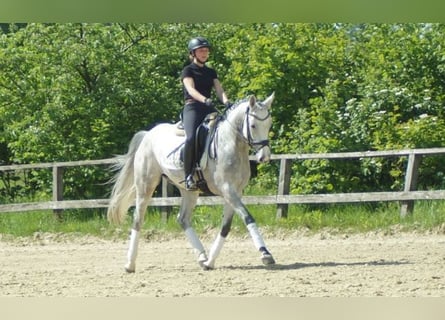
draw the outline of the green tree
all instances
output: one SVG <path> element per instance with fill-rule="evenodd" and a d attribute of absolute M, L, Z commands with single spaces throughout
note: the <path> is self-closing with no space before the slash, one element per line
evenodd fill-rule
<path fill-rule="evenodd" d="M 272 148 L 274 153 L 330 152 L 432 147 L 444 146 L 445 129 L 444 116 L 445 85 L 444 24 L 343 24 L 317 23 L 171 24 L 90 24 L 38 24 L 1 25 L 0 48 L 0 163 L 7 164 L 106 158 L 125 152 L 132 135 L 149 124 L 162 121 L 176 121 L 182 106 L 182 93 L 179 77 L 184 64 L 188 62 L 187 43 L 190 38 L 199 35 L 207 37 L 213 44 L 210 64 L 216 68 L 227 92 L 233 100 L 242 99 L 251 94 L 264 98 L 273 91 L 277 94 L 273 109 Z M 403 182 L 404 162 L 396 159 L 371 159 L 358 161 L 310 161 L 293 163 L 292 191 L 297 193 L 400 189 Z M 66 197 L 103 196 L 105 189 L 96 187 L 95 182 L 105 180 L 105 173 L 92 169 L 67 171 Z M 420 184 L 425 188 L 444 185 L 445 164 L 438 158 L 430 158 L 422 168 Z M 274 164 L 261 167 L 260 183 L 274 182 L 277 168 Z M 31 172 L 29 179 L 38 187 L 51 177 Z"/>

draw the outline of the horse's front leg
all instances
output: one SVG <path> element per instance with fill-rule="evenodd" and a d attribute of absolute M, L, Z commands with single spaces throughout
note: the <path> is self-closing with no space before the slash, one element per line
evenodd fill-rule
<path fill-rule="evenodd" d="M 222 226 L 220 233 L 217 236 L 211 248 L 210 248 L 208 260 L 203 265 L 208 269 L 213 269 L 216 259 L 219 255 L 224 243 L 227 236 L 230 231 L 233 218 L 234 211 L 232 207 L 227 203 L 224 207 Z"/>
<path fill-rule="evenodd" d="M 253 222 L 246 224 L 248 230 L 256 248 L 261 252 L 261 259 L 264 265 L 270 265 L 275 264 L 275 261 L 272 255 L 268 250 L 261 235 L 255 222 L 254 220 Z"/>
<path fill-rule="evenodd" d="M 189 242 L 193 248 L 196 254 L 199 265 L 204 269 L 206 269 L 203 262 L 207 261 L 207 256 L 204 248 L 200 240 L 191 225 L 191 217 L 199 195 L 197 192 L 193 192 L 187 191 L 180 189 L 182 197 L 182 201 L 179 213 L 177 217 L 177 220 L 181 227 L 184 231 Z"/>
<path fill-rule="evenodd" d="M 267 248 L 263 239 L 259 231 L 256 223 L 253 217 L 238 196 L 232 194 L 227 200 L 231 204 L 235 211 L 242 219 L 247 228 L 255 246 L 261 254 L 261 259 L 264 265 L 271 265 L 276 263 L 272 255 Z"/>

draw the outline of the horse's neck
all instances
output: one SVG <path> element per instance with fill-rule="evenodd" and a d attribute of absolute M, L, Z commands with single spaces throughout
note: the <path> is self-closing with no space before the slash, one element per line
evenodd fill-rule
<path fill-rule="evenodd" d="M 242 135 L 242 128 L 246 109 L 242 106 L 238 106 L 237 109 L 231 110 L 227 116 L 220 124 L 218 130 L 218 143 L 219 147 L 223 146 L 227 146 L 228 153 L 238 156 L 243 156 L 248 157 L 249 151 L 249 147 Z"/>
<path fill-rule="evenodd" d="M 232 125 L 237 127 L 238 130 L 241 130 L 243 124 L 244 118 L 246 111 L 246 107 L 242 105 L 239 106 L 232 110 L 227 114 L 227 121 L 229 121 Z"/>

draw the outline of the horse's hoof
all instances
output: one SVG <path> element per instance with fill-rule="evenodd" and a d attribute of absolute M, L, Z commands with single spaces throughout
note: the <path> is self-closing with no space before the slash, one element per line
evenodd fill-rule
<path fill-rule="evenodd" d="M 271 256 L 273 255 L 267 254 L 263 254 L 261 258 L 262 261 L 264 265 L 271 265 L 275 264 L 275 261 L 273 257 Z"/>
<path fill-rule="evenodd" d="M 215 269 L 214 268 L 214 263 L 209 263 L 209 261 L 207 261 L 203 262 L 202 264 L 200 264 L 203 270 L 207 271 Z"/>
<path fill-rule="evenodd" d="M 135 273 L 135 266 L 132 266 L 128 264 L 128 265 L 125 266 L 125 271 L 128 273 Z"/>
<path fill-rule="evenodd" d="M 202 264 L 201 266 L 204 271 L 209 271 L 214 269 L 214 268 L 205 264 Z"/>
<path fill-rule="evenodd" d="M 205 252 L 201 252 L 198 257 L 198 264 L 203 268 L 204 265 L 208 259 L 208 258 Z"/>
<path fill-rule="evenodd" d="M 208 260 L 204 260 L 206 261 L 199 261 L 199 264 L 201 268 L 205 271 L 213 270 L 214 269 L 213 266 L 208 264 Z"/>

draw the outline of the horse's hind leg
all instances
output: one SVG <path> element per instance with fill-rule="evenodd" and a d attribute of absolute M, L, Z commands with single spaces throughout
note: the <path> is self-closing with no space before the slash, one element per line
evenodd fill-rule
<path fill-rule="evenodd" d="M 185 191 L 181 189 L 182 201 L 179 213 L 177 217 L 177 220 L 181 227 L 184 231 L 189 242 L 192 246 L 198 258 L 198 262 L 201 267 L 205 269 L 204 262 L 207 261 L 207 256 L 204 248 L 196 233 L 191 225 L 191 217 L 198 198 L 199 194 L 196 192 Z"/>
<path fill-rule="evenodd" d="M 125 270 L 129 273 L 135 272 L 137 253 L 138 255 L 138 248 L 141 229 L 144 222 L 144 219 L 147 207 L 153 193 L 160 179 L 152 179 L 150 185 L 142 181 L 136 182 L 136 205 L 134 213 L 132 229 L 131 230 L 129 247 L 127 257 L 127 263 L 125 266 Z"/>
<path fill-rule="evenodd" d="M 125 266 L 125 270 L 129 273 L 135 272 L 136 260 L 138 252 L 138 248 L 141 228 L 143 224 L 144 220 L 145 212 L 148 204 L 148 200 L 144 197 L 137 196 L 136 201 L 136 206 L 134 214 L 133 223 L 130 236 L 129 247 L 127 255 L 127 262 Z"/>
<path fill-rule="evenodd" d="M 223 220 L 221 230 L 219 234 L 218 234 L 209 251 L 209 255 L 208 260 L 203 265 L 208 269 L 213 269 L 216 259 L 219 255 L 224 243 L 227 236 L 230 231 L 234 213 L 233 209 L 229 204 L 224 205 Z"/>

